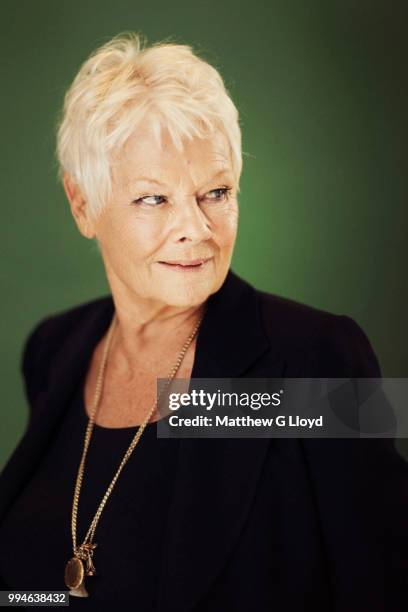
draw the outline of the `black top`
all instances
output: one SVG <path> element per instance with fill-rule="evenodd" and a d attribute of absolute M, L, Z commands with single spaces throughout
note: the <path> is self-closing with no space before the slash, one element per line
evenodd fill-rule
<path fill-rule="evenodd" d="M 90 598 L 70 597 L 70 606 L 92 610 L 101 609 L 101 604 L 137 603 L 140 610 L 151 610 L 155 609 L 160 567 L 162 537 L 166 519 L 177 453 L 177 440 L 157 438 L 157 423 L 149 423 L 119 477 L 103 511 L 96 529 L 94 540 L 97 544 L 93 559 L 97 575 L 84 579 Z M 10 590 L 67 590 L 64 581 L 65 564 L 72 556 L 71 517 L 74 488 L 88 421 L 84 406 L 82 381 L 54 439 L 32 479 L 16 500 L 0 527 L 0 571 Z M 139 427 L 109 428 L 95 425 L 89 447 L 79 505 L 77 535 L 78 543 L 82 543 L 98 506 L 130 443 Z"/>
<path fill-rule="evenodd" d="M 161 554 L 156 549 L 165 512 L 159 513 L 157 497 L 165 492 L 155 470 L 157 454 L 148 452 L 157 442 L 154 432 L 147 432 L 121 475 L 96 532 L 95 566 L 100 576 L 86 579 L 91 594 L 105 593 L 109 603 L 130 574 L 122 565 L 127 561 L 133 574 L 134 595 L 141 597 L 141 604 L 125 605 L 131 589 L 126 584 L 115 608 L 143 612 L 150 609 L 154 592 L 146 585 L 162 554 L 162 569 L 158 592 L 158 612 L 268 612 L 272 610 L 290 612 L 408 612 L 407 551 L 408 466 L 396 450 L 392 438 L 193 439 L 179 439 L 172 497 Z M 54 437 L 68 411 L 82 375 L 99 340 L 108 329 L 115 309 L 111 294 L 54 314 L 36 325 L 26 341 L 22 357 L 22 371 L 31 415 L 24 435 L 0 475 L 0 549 L 0 588 L 19 586 L 19 575 L 26 586 L 61 588 L 66 557 L 71 553 L 70 520 L 73 488 L 81 447 L 78 434 L 71 439 L 62 433 L 58 444 Z M 379 364 L 365 333 L 351 317 L 327 313 L 293 301 L 257 290 L 230 270 L 221 288 L 211 296 L 198 335 L 191 379 L 249 377 L 253 378 L 380 377 Z M 115 448 L 115 440 L 123 431 L 97 431 L 95 449 Z M 49 585 L 33 560 L 39 544 L 48 546 L 50 556 L 39 561 L 47 564 Z M 46 494 L 62 515 L 52 529 L 41 515 L 41 509 L 51 519 Z M 86 517 L 80 504 L 82 536 L 99 501 L 96 494 Z M 115 572 L 112 548 L 120 550 L 119 571 L 105 580 L 107 567 Z M 37 486 L 28 505 L 26 487 L 35 474 Z M 109 463 L 104 490 L 119 460 L 118 456 Z M 156 520 L 150 532 L 132 527 Z M 93 597 L 71 605 L 95 606 Z M 174 440 L 158 440 L 171 452 Z M 358 411 L 361 396 L 349 399 Z M 92 463 L 105 457 L 91 454 Z M 38 511 L 23 513 L 25 505 Z M 126 476 L 132 479 L 132 486 L 126 486 Z M 23 532 L 17 535 L 16 522 Z M 43 456 L 53 446 L 48 459 Z M 84 494 L 90 483 L 85 479 Z M 57 494 L 63 498 L 56 506 Z"/>

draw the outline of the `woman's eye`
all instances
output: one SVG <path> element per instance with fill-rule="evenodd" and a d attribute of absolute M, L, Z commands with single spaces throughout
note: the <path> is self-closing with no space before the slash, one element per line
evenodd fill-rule
<path fill-rule="evenodd" d="M 160 195 L 152 195 L 150 196 L 144 196 L 135 200 L 134 201 L 135 204 L 140 204 L 144 203 L 148 205 L 149 206 L 154 207 L 162 203 L 153 201 L 159 199 L 164 200 L 164 197 Z"/>
<path fill-rule="evenodd" d="M 230 190 L 233 188 L 229 187 L 221 187 L 223 188 L 218 188 L 210 191 L 209 193 L 204 196 L 204 199 L 207 199 L 211 201 L 220 201 L 228 198 Z M 210 195 L 211 194 L 215 194 L 215 197 Z"/>

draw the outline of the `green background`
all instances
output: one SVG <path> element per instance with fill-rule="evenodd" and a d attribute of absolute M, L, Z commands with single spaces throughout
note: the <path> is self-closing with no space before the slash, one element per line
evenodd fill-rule
<path fill-rule="evenodd" d="M 65 89 L 88 54 L 112 36 L 129 29 L 146 34 L 149 44 L 170 37 L 175 42 L 188 44 L 219 69 L 240 112 L 243 135 L 244 164 L 240 200 L 240 226 L 232 268 L 256 287 L 354 318 L 364 328 L 380 360 L 384 377 L 408 376 L 407 319 L 407 192 L 406 151 L 408 139 L 406 59 L 408 55 L 406 2 L 347 0 L 245 2 L 185 1 L 136 2 L 131 0 L 1 1 L 1 152 L 3 223 L 1 228 L 2 332 L 2 399 L 0 446 L 0 467 L 13 450 L 26 424 L 28 411 L 19 367 L 23 342 L 33 325 L 44 316 L 109 292 L 99 255 L 93 245 L 78 233 L 56 175 L 54 153 L 54 126 Z M 408 456 L 407 440 L 398 440 L 398 448 Z"/>

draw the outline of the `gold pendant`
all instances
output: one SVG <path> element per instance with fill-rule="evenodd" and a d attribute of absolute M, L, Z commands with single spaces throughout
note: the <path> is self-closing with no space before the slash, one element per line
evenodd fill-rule
<path fill-rule="evenodd" d="M 66 564 L 64 577 L 66 586 L 70 589 L 69 596 L 88 597 L 89 595 L 85 587 L 84 580 L 85 576 L 90 576 L 95 575 L 95 568 L 92 562 L 93 550 L 97 545 L 88 543 L 80 546 L 75 552 L 75 556 L 70 559 Z M 84 568 L 83 561 L 86 561 L 86 568 Z"/>
<path fill-rule="evenodd" d="M 88 593 L 85 588 L 84 581 L 84 577 L 85 573 L 83 564 L 81 559 L 75 556 L 69 560 L 66 566 L 65 571 L 65 584 L 70 590 L 69 594 L 73 596 L 88 597 Z"/>

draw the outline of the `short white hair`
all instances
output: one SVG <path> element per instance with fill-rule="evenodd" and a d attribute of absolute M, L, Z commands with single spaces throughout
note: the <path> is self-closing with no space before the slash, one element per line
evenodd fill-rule
<path fill-rule="evenodd" d="M 144 121 L 149 120 L 159 144 L 162 129 L 167 128 L 175 145 L 180 152 L 183 148 L 183 138 L 191 139 L 195 137 L 206 138 L 219 128 L 225 134 L 230 150 L 232 168 L 238 189 L 242 166 L 241 134 L 238 112 L 228 93 L 222 78 L 216 69 L 193 52 L 191 46 L 165 42 L 143 47 L 144 41 L 139 33 L 125 33 L 114 38 L 96 50 L 83 64 L 66 93 L 57 132 L 57 151 L 60 178 L 66 172 L 81 189 L 89 204 L 91 217 L 97 218 L 111 193 L 111 171 L 112 157 Z"/>

